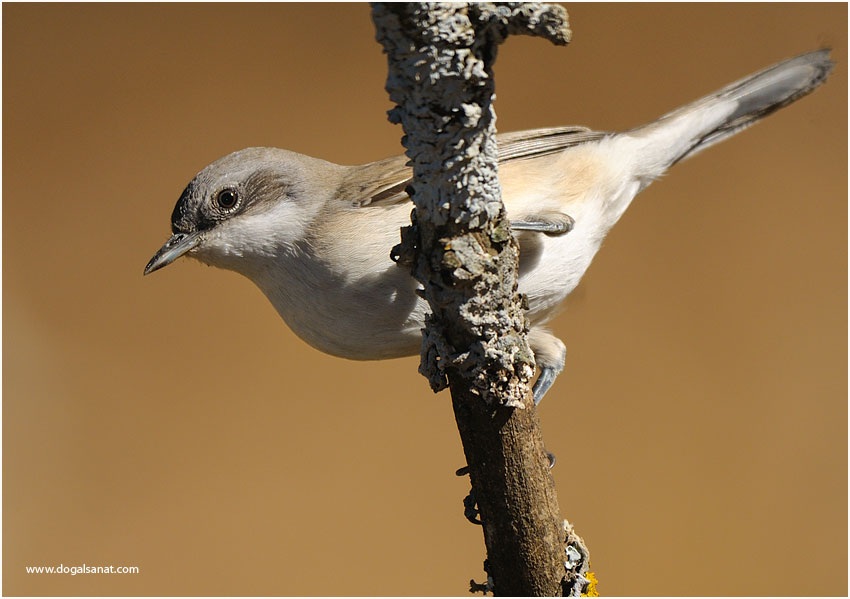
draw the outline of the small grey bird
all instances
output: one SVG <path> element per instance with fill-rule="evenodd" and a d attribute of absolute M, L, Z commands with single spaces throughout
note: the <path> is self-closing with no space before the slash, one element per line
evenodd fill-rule
<path fill-rule="evenodd" d="M 172 236 L 144 268 L 147 275 L 184 255 L 243 274 L 259 286 L 294 332 L 312 346 L 329 354 L 357 360 L 384 359 L 418 354 L 427 304 L 415 294 L 416 280 L 390 260 L 390 251 L 399 239 L 399 229 L 409 223 L 411 205 L 404 191 L 412 176 L 403 156 L 357 166 L 343 166 L 276 148 L 248 148 L 231 154 L 204 168 L 185 188 L 172 213 Z M 649 124 L 623 133 L 602 133 L 579 127 L 551 128 L 499 135 L 499 175 L 507 213 L 520 244 L 519 291 L 528 297 L 529 339 L 540 373 L 533 390 L 538 403 L 564 367 L 565 345 L 543 327 L 563 300 L 577 286 L 606 235 L 638 193 L 677 162 L 723 140 L 814 90 L 824 82 L 833 65 L 826 48 L 783 61 L 670 113 Z"/>

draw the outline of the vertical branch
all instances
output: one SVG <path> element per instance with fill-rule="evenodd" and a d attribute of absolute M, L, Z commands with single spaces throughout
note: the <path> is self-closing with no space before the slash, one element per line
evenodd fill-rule
<path fill-rule="evenodd" d="M 409 262 L 432 312 L 425 325 L 420 369 L 436 392 L 449 386 L 483 528 L 487 553 L 488 588 L 500 595 L 559 595 L 580 592 L 585 583 L 586 551 L 579 562 L 571 562 L 567 534 L 560 510 L 528 384 L 535 368 L 528 342 L 523 300 L 517 292 L 518 247 L 506 218 L 497 176 L 493 66 L 499 44 L 510 33 L 538 35 L 560 45 L 568 42 L 570 33 L 563 7 L 536 3 L 373 3 L 372 12 L 378 38 L 389 58 L 387 89 L 396 107 L 389 112 L 391 122 L 403 124 L 405 149 L 413 167 L 412 197 L 415 205 L 412 227 L 404 231 L 400 254 Z"/>

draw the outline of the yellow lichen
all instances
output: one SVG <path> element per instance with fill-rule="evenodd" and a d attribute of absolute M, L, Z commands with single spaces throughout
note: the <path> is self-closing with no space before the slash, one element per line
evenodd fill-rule
<path fill-rule="evenodd" d="M 598 597 L 599 595 L 597 588 L 598 580 L 593 572 L 587 572 L 586 577 L 588 579 L 588 583 L 587 587 L 585 591 L 582 595 L 584 597 Z"/>

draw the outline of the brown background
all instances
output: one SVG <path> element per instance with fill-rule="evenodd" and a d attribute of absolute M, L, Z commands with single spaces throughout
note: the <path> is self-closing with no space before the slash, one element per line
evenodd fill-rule
<path fill-rule="evenodd" d="M 463 521 L 461 501 L 468 483 L 452 474 L 463 461 L 447 395 L 432 396 L 413 359 L 359 364 L 324 356 L 293 337 L 258 290 L 241 277 L 184 260 L 147 279 L 140 275 L 147 260 L 167 237 L 172 205 L 193 173 L 224 153 L 249 145 L 277 145 L 348 164 L 399 153 L 400 129 L 386 122 L 385 67 L 366 5 L 5 5 L 3 9 L 3 594 L 464 595 L 470 578 L 482 579 L 482 531 Z M 569 4 L 575 42 L 564 50 L 527 37 L 509 40 L 497 60 L 498 113 L 501 131 L 573 123 L 614 130 L 637 125 L 777 60 L 829 44 L 839 65 L 826 87 L 756 127 L 684 164 L 642 194 L 615 230 L 554 328 L 569 346 L 567 369 L 540 409 L 547 445 L 560 458 L 555 472 L 562 508 L 588 542 L 603 594 L 847 594 L 847 5 L 603 5 Z M 142 573 L 134 576 L 26 575 L 25 565 L 137 565 Z"/>

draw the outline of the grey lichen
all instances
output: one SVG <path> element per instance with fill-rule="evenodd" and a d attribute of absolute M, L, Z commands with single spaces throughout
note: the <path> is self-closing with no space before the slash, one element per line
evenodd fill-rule
<path fill-rule="evenodd" d="M 583 539 L 575 533 L 573 526 L 569 521 L 564 520 L 563 525 L 565 537 L 564 541 L 565 547 L 565 557 L 564 566 L 566 574 L 562 583 L 563 596 L 568 597 L 588 596 L 591 580 L 588 576 L 589 570 L 589 553 Z"/>

